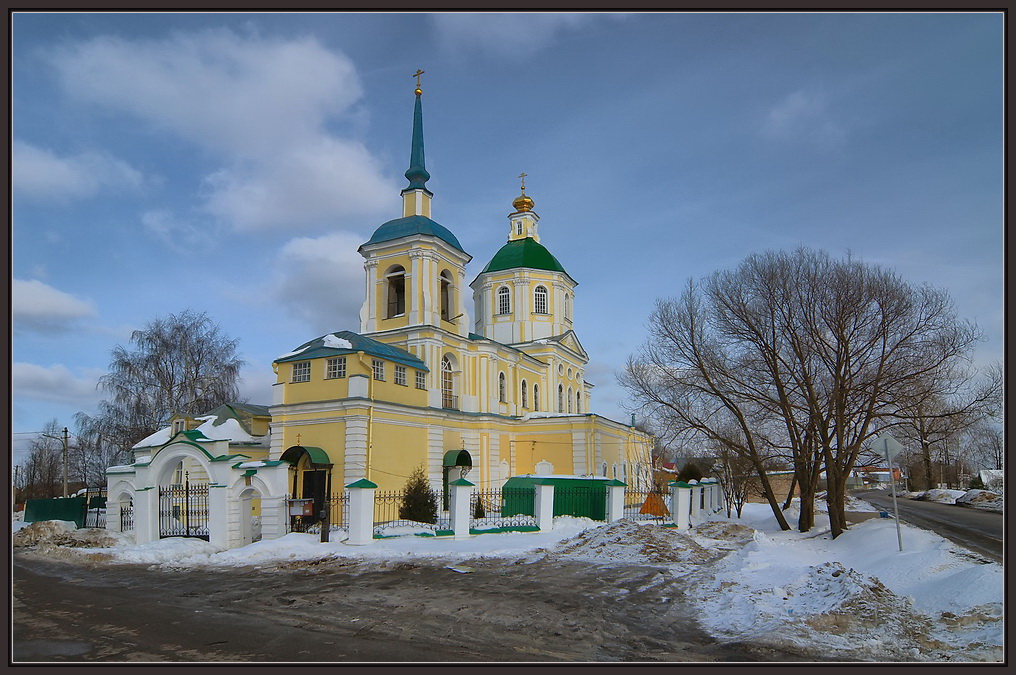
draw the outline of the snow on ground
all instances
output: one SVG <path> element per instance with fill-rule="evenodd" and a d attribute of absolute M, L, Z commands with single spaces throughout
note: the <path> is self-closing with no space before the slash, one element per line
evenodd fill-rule
<path fill-rule="evenodd" d="M 363 547 L 344 544 L 345 532 L 333 530 L 330 543 L 322 543 L 318 534 L 290 533 L 281 538 L 224 551 L 201 539 L 171 538 L 135 546 L 128 536 L 97 530 L 73 530 L 73 524 L 52 521 L 33 524 L 14 534 L 53 556 L 103 563 L 136 563 L 169 567 L 266 567 L 341 558 L 365 563 L 415 559 L 453 566 L 477 559 L 562 557 L 603 565 L 637 564 L 664 567 L 674 580 L 697 585 L 702 590 L 688 594 L 699 609 L 703 628 L 719 639 L 816 647 L 842 661 L 1002 661 L 1002 566 L 982 559 L 932 533 L 901 523 L 904 551 L 899 551 L 895 520 L 875 518 L 859 522 L 833 541 L 822 516 L 811 532 L 781 531 L 766 504 L 746 504 L 741 519 L 719 519 L 684 532 L 649 523 L 623 521 L 607 524 L 575 517 L 557 517 L 550 532 L 486 534 L 462 539 L 409 536 L 381 539 Z M 851 502 L 851 510 L 874 510 L 865 504 Z"/>
<path fill-rule="evenodd" d="M 706 590 L 701 597 L 704 624 L 714 635 L 814 645 L 823 644 L 834 650 L 853 651 L 863 660 L 1001 660 L 1003 566 L 980 559 L 933 533 L 901 523 L 903 549 L 900 553 L 894 519 L 870 519 L 855 525 L 834 540 L 821 522 L 809 532 L 780 531 L 766 505 L 748 504 L 741 521 L 755 529 L 752 541 L 697 577 Z"/>

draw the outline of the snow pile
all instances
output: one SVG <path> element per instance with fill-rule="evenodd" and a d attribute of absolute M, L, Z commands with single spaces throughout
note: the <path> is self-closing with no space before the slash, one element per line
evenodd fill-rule
<path fill-rule="evenodd" d="M 920 501 L 929 501 L 947 504 L 955 504 L 957 500 L 965 495 L 967 491 L 947 489 L 934 489 L 915 493 L 907 493 L 908 498 Z"/>
<path fill-rule="evenodd" d="M 1004 500 L 1003 496 L 991 491 L 974 489 L 967 491 L 964 495 L 956 499 L 955 503 L 961 505 L 999 513 L 1004 512 Z"/>
<path fill-rule="evenodd" d="M 716 557 L 716 553 L 705 548 L 685 533 L 651 524 L 641 524 L 631 521 L 623 520 L 587 530 L 564 542 L 552 551 L 554 555 L 604 564 L 616 563 L 655 564 L 671 565 L 681 563 L 704 563 Z"/>
<path fill-rule="evenodd" d="M 78 528 L 73 521 L 48 520 L 26 524 L 22 521 L 21 526 L 13 534 L 12 541 L 13 547 L 20 547 L 35 546 L 41 543 L 51 543 L 67 537 Z"/>
<path fill-rule="evenodd" d="M 745 517 L 756 529 L 751 542 L 693 577 L 703 586 L 699 598 L 703 626 L 715 636 L 727 639 L 751 639 L 776 644 L 821 645 L 836 657 L 851 660 L 1001 660 L 1002 566 L 977 560 L 933 533 L 902 524 L 904 551 L 900 552 L 893 520 L 870 519 L 852 527 L 833 541 L 827 528 L 817 527 L 808 533 L 778 530 L 766 505 L 748 504 Z"/>

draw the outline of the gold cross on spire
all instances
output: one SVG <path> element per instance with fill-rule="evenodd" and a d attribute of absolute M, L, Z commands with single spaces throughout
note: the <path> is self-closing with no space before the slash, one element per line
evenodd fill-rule
<path fill-rule="evenodd" d="M 416 77 L 417 81 L 416 86 L 416 92 L 414 93 L 421 94 L 422 92 L 420 80 L 420 76 L 426 72 L 422 69 L 418 69 L 412 76 Z"/>
<path fill-rule="evenodd" d="M 298 433 L 296 437 L 298 447 L 300 445 L 301 441 L 301 434 Z"/>
<path fill-rule="evenodd" d="M 525 177 L 528 175 L 524 172 L 519 175 L 519 177 L 522 181 L 521 185 L 521 189 L 524 193 L 525 187 Z"/>

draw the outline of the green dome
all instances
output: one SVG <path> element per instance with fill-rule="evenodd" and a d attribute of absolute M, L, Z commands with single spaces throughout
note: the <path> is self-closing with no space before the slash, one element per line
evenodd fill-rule
<path fill-rule="evenodd" d="M 383 224 L 375 231 L 370 239 L 365 245 L 373 244 L 419 234 L 425 234 L 434 236 L 444 241 L 459 251 L 465 252 L 455 236 L 445 227 L 427 217 L 419 215 L 415 215 L 389 221 Z"/>
<path fill-rule="evenodd" d="M 508 242 L 500 249 L 482 271 L 480 274 L 517 268 L 526 268 L 560 272 L 567 275 L 566 271 L 556 258 L 550 253 L 548 249 L 532 238 L 526 238 Z"/>

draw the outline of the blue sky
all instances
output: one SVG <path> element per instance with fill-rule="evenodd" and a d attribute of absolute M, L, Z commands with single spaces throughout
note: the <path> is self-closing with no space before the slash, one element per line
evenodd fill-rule
<path fill-rule="evenodd" d="M 94 412 L 111 350 L 152 319 L 188 309 L 207 312 L 239 344 L 246 366 L 242 391 L 254 403 L 271 402 L 272 359 L 325 332 L 357 329 L 364 277 L 358 248 L 382 222 L 399 216 L 409 157 L 415 69 L 423 68 L 425 138 L 435 220 L 449 228 L 473 257 L 466 274 L 471 280 L 506 239 L 508 215 L 523 171 L 541 223 L 541 239 L 577 282 L 576 331 L 590 355 L 591 409 L 612 419 L 627 419 L 615 374 L 641 342 L 655 298 L 679 294 L 685 282 L 735 265 L 749 253 L 803 245 L 891 267 L 908 280 L 949 289 L 960 316 L 977 322 L 986 335 L 975 356 L 982 366 L 1002 358 L 1003 272 L 1003 16 L 999 13 L 669 13 L 599 14 L 375 13 L 18 13 L 12 30 L 13 304 L 12 422 L 17 462 L 25 440 L 52 418 L 71 428 L 74 412 Z"/>

